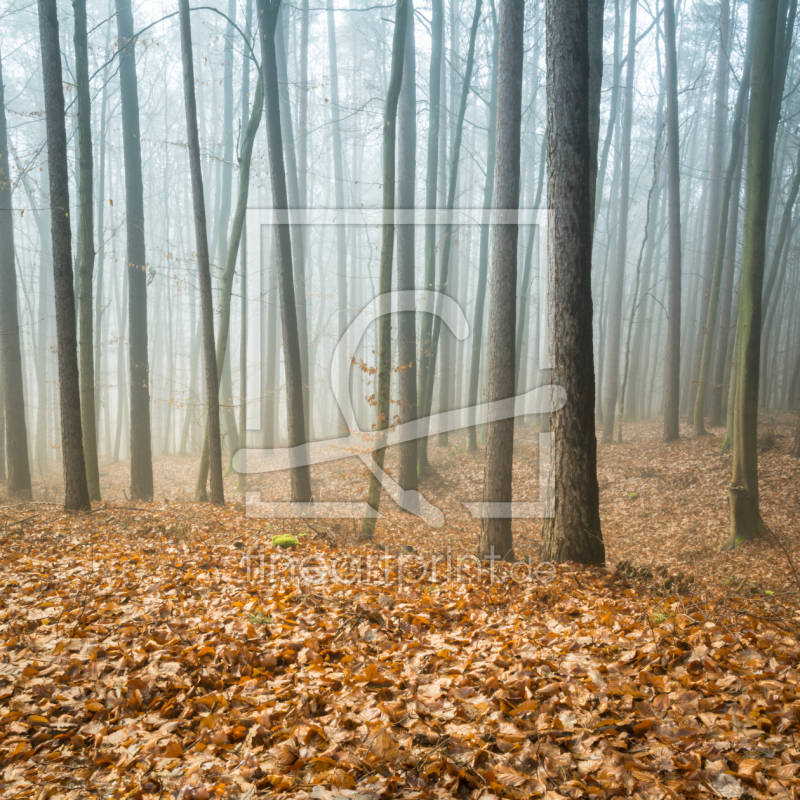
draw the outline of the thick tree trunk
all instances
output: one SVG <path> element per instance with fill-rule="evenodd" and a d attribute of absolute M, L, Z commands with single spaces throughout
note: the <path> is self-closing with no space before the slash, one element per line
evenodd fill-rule
<path fill-rule="evenodd" d="M 23 388 L 23 368 L 21 355 L 17 292 L 10 159 L 5 111 L 2 59 L 0 55 L 0 326 L 3 332 L 0 350 L 0 369 L 3 375 L 3 402 L 5 407 L 6 451 L 8 466 L 8 494 L 10 498 L 30 501 L 32 494 Z"/>
<path fill-rule="evenodd" d="M 503 0 L 500 8 L 499 31 L 495 186 L 496 190 L 492 261 L 492 286 L 490 312 L 489 384 L 489 403 L 513 397 L 515 390 L 515 346 L 518 226 L 499 216 L 504 212 L 513 214 L 519 206 L 523 49 L 524 0 Z M 514 437 L 514 416 L 504 419 L 490 420 L 488 425 L 483 495 L 484 509 L 478 545 L 478 555 L 483 558 L 514 560 L 510 510 L 503 516 L 490 516 L 491 507 L 496 504 L 509 504 L 512 498 L 512 464 Z M 588 33 L 584 25 L 584 41 L 588 44 Z M 588 87 L 588 57 L 586 62 Z"/>
<path fill-rule="evenodd" d="M 664 0 L 667 102 L 668 201 L 669 225 L 669 288 L 666 377 L 665 381 L 664 442 L 676 440 L 679 436 L 681 304 L 681 242 L 679 131 L 678 110 L 676 36 L 676 24 L 673 0 Z"/>
<path fill-rule="evenodd" d="M 151 440 L 147 310 L 147 273 L 144 228 L 144 210 L 138 91 L 132 9 L 131 0 L 116 0 L 118 32 L 120 43 L 120 84 L 122 127 L 125 174 L 127 251 L 126 259 L 129 290 L 130 427 L 131 459 L 131 478 L 130 491 L 132 499 L 148 501 L 153 499 L 153 477 Z"/>
<path fill-rule="evenodd" d="M 589 193 L 590 172 L 588 19 L 586 5 L 547 0 L 547 59 L 549 254 L 550 347 L 552 359 L 551 382 L 567 391 L 567 405 L 552 417 L 554 497 L 547 499 L 553 516 L 545 520 L 540 558 L 544 561 L 573 561 L 590 564 L 604 564 L 605 553 L 600 524 L 594 417 L 595 393 L 592 335 L 591 259 L 592 239 Z"/>
<path fill-rule="evenodd" d="M 78 364 L 69 207 L 67 150 L 58 23 L 55 0 L 38 0 L 39 24 L 45 101 L 51 213 L 52 243 L 56 313 L 63 469 L 65 486 L 64 505 L 67 510 L 87 510 L 91 508 L 84 461 L 80 405 L 80 384 Z"/>
<path fill-rule="evenodd" d="M 77 122 L 80 158 L 79 211 L 78 234 L 80 258 L 78 262 L 80 365 L 81 412 L 84 456 L 90 499 L 96 501 L 101 499 L 97 445 L 97 429 L 95 407 L 94 335 L 93 326 L 93 301 L 92 294 L 95 253 L 94 232 L 93 183 L 93 160 L 91 126 L 91 108 L 88 63 L 86 0 L 72 0 L 75 19 L 74 42 L 75 47 L 78 112 Z"/>
<path fill-rule="evenodd" d="M 397 204 L 400 209 L 412 210 L 415 206 L 416 142 L 416 59 L 413 0 L 408 0 L 408 16 L 403 63 L 403 74 L 398 113 Z M 399 419 L 402 424 L 417 419 L 416 338 L 416 315 L 414 311 L 400 312 L 397 320 L 398 359 Z M 397 227 L 397 290 L 415 290 L 415 224 L 402 224 Z M 399 445 L 398 483 L 406 492 L 418 488 L 417 463 L 417 440 L 408 440 Z"/>
<path fill-rule="evenodd" d="M 213 305 L 206 219 L 197 118 L 190 15 L 188 0 L 179 0 L 180 23 L 184 92 L 189 156 L 202 316 L 203 345 L 205 369 L 207 414 L 206 437 L 208 447 L 211 490 L 211 502 L 220 505 L 224 504 L 224 492 L 222 472 L 217 360 L 215 354 L 214 336 Z M 205 500 L 205 480 L 198 486 L 198 500 Z"/>
<path fill-rule="evenodd" d="M 283 337 L 289 446 L 296 455 L 295 448 L 304 449 L 306 444 L 305 415 L 303 405 L 303 378 L 301 366 L 301 352 L 295 296 L 295 284 L 292 255 L 292 243 L 288 221 L 282 217 L 274 227 L 277 244 L 277 266 Z M 288 204 L 281 127 L 280 95 L 275 42 L 275 31 L 281 0 L 258 0 L 259 23 L 261 44 L 269 159 L 274 213 L 281 216 L 287 214 Z M 309 502 L 312 498 L 309 466 L 298 466 L 293 463 L 291 471 L 292 501 Z"/>
<path fill-rule="evenodd" d="M 637 0 L 631 0 L 630 10 L 625 99 L 622 134 L 620 206 L 616 265 L 612 274 L 609 309 L 608 332 L 606 340 L 604 414 L 603 441 L 607 443 L 613 441 L 615 417 L 619 386 L 620 343 L 627 246 L 631 151 L 631 136 L 633 112 L 633 96 L 635 72 L 636 25 Z"/>
<path fill-rule="evenodd" d="M 397 0 L 392 48 L 391 69 L 385 104 L 383 123 L 383 210 L 379 289 L 381 303 L 378 336 L 378 366 L 376 400 L 376 431 L 381 432 L 388 430 L 390 422 L 391 346 L 391 297 L 394 236 L 396 121 L 402 81 L 406 33 L 409 15 L 407 0 Z M 363 541 L 371 541 L 374 535 L 381 496 L 381 484 L 378 476 L 383 470 L 386 449 L 384 432 L 380 436 L 373 451 L 373 457 L 376 467 L 371 470 L 365 513 L 361 526 L 360 536 Z"/>
<path fill-rule="evenodd" d="M 756 23 L 752 83 L 748 136 L 747 195 L 740 290 L 738 361 L 736 383 L 737 406 L 733 447 L 733 472 L 729 497 L 730 504 L 731 534 L 726 547 L 736 547 L 740 542 L 759 536 L 763 530 L 759 509 L 757 426 L 762 299 L 766 241 L 767 213 L 770 189 L 771 159 L 770 126 L 770 101 L 773 85 L 773 46 L 776 28 L 778 0 L 759 0 Z"/>

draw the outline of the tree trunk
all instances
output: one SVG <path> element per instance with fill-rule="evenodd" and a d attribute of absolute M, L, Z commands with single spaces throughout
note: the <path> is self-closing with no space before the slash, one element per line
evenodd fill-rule
<path fill-rule="evenodd" d="M 540 558 L 544 561 L 575 561 L 586 564 L 602 564 L 606 559 L 600 524 L 594 417 L 595 391 L 592 337 L 591 259 L 592 239 L 589 193 L 590 174 L 588 21 L 586 5 L 547 0 L 547 59 L 549 254 L 550 347 L 552 359 L 551 382 L 567 391 L 567 405 L 552 417 L 554 497 L 547 499 L 553 516 L 545 520 Z"/>
<path fill-rule="evenodd" d="M 23 388 L 23 368 L 21 355 L 16 276 L 10 155 L 7 138 L 2 60 L 0 55 L 0 325 L 3 330 L 0 366 L 4 378 L 3 387 L 3 401 L 5 409 L 6 449 L 8 468 L 8 497 L 24 501 L 32 499 L 32 494 Z"/>
<path fill-rule="evenodd" d="M 131 0 L 116 0 L 117 19 L 119 40 L 121 112 L 125 175 L 127 253 L 126 259 L 129 291 L 130 428 L 131 458 L 131 499 L 148 501 L 153 499 L 153 478 L 151 437 L 147 313 L 147 274 L 144 229 L 144 207 L 140 139 L 139 108 L 132 9 Z"/>
<path fill-rule="evenodd" d="M 735 262 L 737 243 L 739 208 L 745 149 L 745 142 L 742 140 L 731 193 L 723 270 L 719 330 L 713 381 L 711 395 L 709 421 L 712 428 L 721 425 L 723 421 L 723 403 L 727 398 L 725 379 L 730 365 L 729 342 L 731 335 L 731 316 L 733 301 L 733 287 L 736 264 Z M 746 107 L 741 124 L 743 137 L 746 131 Z"/>
<path fill-rule="evenodd" d="M 426 214 L 424 248 L 424 312 L 421 319 L 419 364 L 418 401 L 424 417 L 427 385 L 427 366 L 430 353 L 433 322 L 431 292 L 435 289 L 436 270 L 435 266 L 436 238 L 435 210 L 437 206 L 439 159 L 439 142 L 441 123 L 441 76 L 444 29 L 443 0 L 432 0 L 431 37 L 431 56 L 429 78 L 429 113 L 427 141 L 426 188 Z M 419 474 L 424 473 L 428 469 L 427 446 L 427 436 L 418 441 L 417 453 Z"/>
<path fill-rule="evenodd" d="M 731 150 L 722 188 L 722 195 L 717 212 L 718 217 L 715 221 L 718 229 L 708 301 L 703 303 L 706 309 L 701 356 L 697 379 L 697 394 L 695 399 L 693 427 L 695 436 L 705 435 L 705 410 L 714 339 L 728 235 L 729 211 L 735 177 L 740 161 L 743 132 L 742 121 L 749 91 L 753 54 L 754 20 L 754 4 L 751 4 L 747 41 L 743 70 L 733 116 Z M 717 117 L 726 113 L 727 95 L 727 86 L 721 99 L 719 72 L 721 68 L 727 74 L 727 53 L 723 64 L 718 59 L 717 94 Z M 724 131 L 717 130 L 715 121 L 714 146 L 714 163 L 711 170 L 716 169 L 717 151 L 725 147 L 718 137 L 724 137 Z M 727 24 L 723 35 L 722 21 L 725 17 L 727 0 L 723 0 L 721 15 L 720 49 L 727 45 Z M 713 229 L 711 225 L 712 220 L 709 214 L 709 230 Z M 735 250 L 735 238 L 732 244 Z"/>
<path fill-rule="evenodd" d="M 416 59 L 413 0 L 408 0 L 408 16 L 403 63 L 403 74 L 398 113 L 397 204 L 400 209 L 413 210 L 415 205 L 416 141 Z M 399 419 L 402 424 L 417 419 L 416 342 L 416 315 L 414 311 L 399 312 L 397 321 L 398 359 Z M 397 226 L 397 291 L 415 290 L 415 224 Z M 399 445 L 398 484 L 406 491 L 416 490 L 418 486 L 417 465 L 417 440 L 408 440 Z"/>
<path fill-rule="evenodd" d="M 604 415 L 603 442 L 608 443 L 613 440 L 616 407 L 619 387 L 620 342 L 627 244 L 631 150 L 631 136 L 633 112 L 633 97 L 635 70 L 636 22 L 637 0 L 631 0 L 629 27 L 625 101 L 622 134 L 622 163 L 617 259 L 610 286 L 609 329 L 606 340 Z"/>
<path fill-rule="evenodd" d="M 590 216 L 592 223 L 592 233 L 594 233 L 598 168 L 599 131 L 600 127 L 600 110 L 602 91 L 603 61 L 603 29 L 605 0 L 588 0 L 589 49 L 589 125 L 590 147 Z"/>
<path fill-rule="evenodd" d="M 363 541 L 371 541 L 374 535 L 381 496 L 381 484 L 378 476 L 383 470 L 386 447 L 386 431 L 390 423 L 391 345 L 391 296 L 394 235 L 396 121 L 403 74 L 405 42 L 409 15 L 407 0 L 397 0 L 392 48 L 391 69 L 385 104 L 383 124 L 383 210 L 379 289 L 381 300 L 379 327 L 377 388 L 376 395 L 376 430 L 381 433 L 372 454 L 376 467 L 371 470 L 365 513 L 362 522 L 360 536 Z"/>
<path fill-rule="evenodd" d="M 679 436 L 681 301 L 681 239 L 679 135 L 677 79 L 676 26 L 673 0 L 664 0 L 667 102 L 668 205 L 669 221 L 669 288 L 666 377 L 665 381 L 664 442 L 676 440 Z"/>
<path fill-rule="evenodd" d="M 274 227 L 277 244 L 277 265 L 283 336 L 289 446 L 295 456 L 296 448 L 304 451 L 306 443 L 305 417 L 303 405 L 303 379 L 301 367 L 301 352 L 295 296 L 292 247 L 288 222 L 285 217 L 288 207 L 281 127 L 280 94 L 276 56 L 275 33 L 281 0 L 258 0 L 259 19 L 268 142 L 268 149 L 274 213 L 280 217 Z M 293 502 L 311 502 L 310 468 L 306 465 L 297 466 L 292 459 L 291 480 Z"/>
<path fill-rule="evenodd" d="M 503 0 L 500 8 L 499 31 L 495 186 L 496 190 L 492 261 L 492 286 L 490 312 L 489 403 L 513 397 L 515 390 L 515 362 L 514 345 L 516 310 L 518 225 L 498 217 L 504 211 L 514 212 L 519 206 L 523 48 L 525 0 Z M 483 494 L 484 510 L 478 544 L 478 555 L 483 558 L 514 560 L 510 509 L 502 516 L 490 516 L 492 505 L 509 504 L 512 498 L 512 464 L 514 437 L 514 416 L 500 420 L 490 419 L 488 426 Z M 584 41 L 588 44 L 588 32 L 584 24 Z M 588 86 L 588 57 L 586 62 Z M 465 102 L 462 94 L 462 109 Z"/>
<path fill-rule="evenodd" d="M 468 405 L 467 452 L 477 451 L 477 439 L 475 406 L 477 405 L 481 372 L 480 368 L 483 345 L 483 337 L 486 289 L 488 280 L 488 259 L 490 227 L 490 211 L 493 200 L 495 173 L 498 61 L 499 39 L 499 27 L 494 6 L 492 6 L 492 16 L 493 36 L 491 86 L 488 112 L 489 124 L 487 135 L 486 178 L 483 197 L 483 211 L 479 244 L 478 273 L 472 330 L 468 395 Z"/>
<path fill-rule="evenodd" d="M 770 101 L 773 85 L 773 46 L 776 28 L 778 0 L 759 0 L 756 23 L 748 139 L 747 192 L 740 292 L 738 359 L 736 385 L 737 406 L 733 447 L 733 474 L 729 493 L 731 532 L 726 548 L 736 547 L 740 542 L 756 537 L 763 532 L 759 509 L 757 433 L 762 296 L 766 241 L 767 212 L 769 200 L 771 165 L 770 126 Z"/>
<path fill-rule="evenodd" d="M 294 213 L 290 211 L 292 252 L 294 257 L 293 268 L 295 283 L 295 302 L 300 352 L 300 362 L 302 373 L 302 389 L 306 431 L 310 437 L 309 419 L 308 334 L 306 287 L 305 229 L 295 218 Z M 292 117 L 289 91 L 280 90 L 280 118 L 286 164 L 284 174 L 286 179 L 288 194 L 288 209 L 300 209 L 304 207 L 300 194 L 298 169 L 295 151 Z M 288 88 L 288 72 L 284 41 L 284 31 L 280 29 L 275 41 L 278 76 L 281 85 Z"/>
<path fill-rule="evenodd" d="M 93 180 L 93 159 L 91 129 L 91 108 L 88 63 L 86 0 L 72 0 L 75 19 L 74 42 L 75 47 L 77 98 L 78 109 L 77 120 L 80 160 L 78 243 L 80 255 L 78 271 L 79 303 L 79 340 L 81 410 L 84 456 L 90 499 L 98 502 L 101 498 L 97 449 L 97 429 L 95 407 L 93 306 L 92 290 L 95 254 L 94 233 Z"/>
<path fill-rule="evenodd" d="M 597 182 L 595 192 L 594 219 L 591 221 L 594 229 L 603 199 L 603 189 L 608 159 L 612 138 L 618 115 L 618 105 L 619 87 L 621 75 L 621 62 L 622 16 L 620 12 L 620 0 L 615 0 L 615 16 L 614 39 L 611 92 L 609 118 L 601 156 L 597 171 Z M 592 55 L 590 51 L 590 81 L 592 80 L 591 65 Z M 590 28 L 590 36 L 595 32 Z M 590 108 L 590 116 L 592 112 Z"/>
<path fill-rule="evenodd" d="M 55 299 L 63 468 L 65 486 L 64 505 L 67 510 L 90 510 L 91 506 L 85 471 L 80 404 L 80 384 L 78 363 L 69 206 L 67 149 L 58 22 L 55 0 L 38 0 L 39 23 L 46 118 Z"/>
<path fill-rule="evenodd" d="M 470 89 L 471 75 L 473 71 L 475 43 L 481 8 L 482 0 L 477 0 L 470 35 L 459 107 L 451 148 L 450 157 L 449 183 L 446 204 L 447 213 L 452 211 L 455 202 L 463 125 Z M 435 315 L 433 322 L 431 339 L 421 366 L 422 411 L 424 418 L 431 414 L 438 345 L 441 332 L 441 316 Z M 441 311 L 444 293 L 448 291 L 448 279 L 449 261 L 452 245 L 452 225 L 448 222 L 445 226 L 445 231 L 443 239 L 439 284 L 440 297 L 436 307 Z M 427 438 L 423 438 L 421 444 L 426 453 L 423 461 L 427 464 Z"/>
<path fill-rule="evenodd" d="M 202 317 L 203 344 L 205 368 L 207 413 L 206 436 L 210 464 L 211 502 L 220 505 L 224 505 L 224 492 L 222 472 L 217 360 L 215 356 L 213 310 L 210 265 L 197 118 L 190 15 L 188 0 L 179 0 L 180 23 L 184 92 L 193 204 Z M 205 499 L 205 480 L 202 485 L 202 496 L 196 499 Z"/>
<path fill-rule="evenodd" d="M 217 332 L 216 353 L 215 357 L 217 374 L 221 375 L 225 362 L 230 360 L 229 336 L 230 332 L 231 305 L 236 262 L 238 257 L 248 200 L 252 150 L 262 114 L 263 102 L 263 82 L 260 77 L 256 87 L 253 113 L 247 125 L 239 165 L 240 170 L 238 195 L 221 283 L 220 314 Z M 196 487 L 196 499 L 204 500 L 206 482 L 209 466 L 209 436 L 204 434 Z M 240 441 L 238 435 L 235 442 L 231 442 L 231 458 L 239 448 Z M 221 401 L 225 402 L 224 392 Z"/>
<path fill-rule="evenodd" d="M 709 182 L 708 212 L 705 235 L 701 240 L 701 246 L 704 256 L 697 332 L 694 342 L 688 416 L 694 415 L 694 436 L 705 435 L 704 416 L 707 394 L 706 390 L 719 296 L 720 281 L 716 271 L 718 237 L 714 235 L 727 220 L 727 207 L 723 205 L 723 195 L 726 188 L 729 195 L 735 158 L 730 162 L 724 176 L 722 170 L 726 146 L 726 133 L 728 110 L 728 77 L 730 53 L 730 0 L 720 0 L 719 40 L 717 57 L 712 154 Z M 709 338 L 708 355 L 704 354 L 706 338 Z M 704 359 L 706 363 L 704 374 L 701 378 Z M 719 257 L 721 275 L 722 257 Z M 702 404 L 698 401 L 702 393 Z"/>

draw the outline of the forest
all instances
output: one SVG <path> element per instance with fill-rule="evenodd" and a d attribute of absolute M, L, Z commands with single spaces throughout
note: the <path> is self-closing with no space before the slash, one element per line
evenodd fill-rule
<path fill-rule="evenodd" d="M 739 798 L 799 800 L 800 786 L 800 54 L 798 0 L 224 0 L 204 6 L 181 0 L 3 0 L 0 17 L 0 798 L 379 800 L 383 798 Z"/>

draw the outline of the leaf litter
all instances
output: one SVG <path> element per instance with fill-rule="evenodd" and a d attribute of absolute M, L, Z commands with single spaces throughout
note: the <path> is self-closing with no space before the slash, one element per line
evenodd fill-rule
<path fill-rule="evenodd" d="M 7 508 L 0 547 L 0 796 L 11 798 L 313 798 L 317 800 L 472 797 L 477 798 L 797 798 L 800 794 L 800 616 L 792 596 L 749 594 L 702 578 L 676 593 L 630 574 L 566 565 L 544 570 L 534 563 L 481 565 L 461 546 L 431 566 L 431 537 L 402 537 L 392 511 L 379 525 L 379 548 L 355 547 L 341 525 L 248 519 L 235 503 L 222 509 L 173 501 L 143 505 L 99 504 L 91 515 L 69 515 L 48 504 Z M 641 425 L 612 468 L 601 447 L 601 475 L 653 449 L 646 425 Z M 615 505 L 640 510 L 652 492 L 640 476 L 636 486 L 614 485 Z M 635 557 L 648 523 L 626 511 L 608 527 L 630 525 Z M 714 442 L 689 443 L 672 455 L 687 462 Z M 294 535 L 296 548 L 271 547 L 275 535 Z M 453 543 L 472 535 L 456 521 Z M 660 506 L 653 523 L 668 519 Z"/>

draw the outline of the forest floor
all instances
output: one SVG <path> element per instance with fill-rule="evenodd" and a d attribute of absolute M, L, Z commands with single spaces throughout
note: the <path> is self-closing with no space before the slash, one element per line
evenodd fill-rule
<path fill-rule="evenodd" d="M 542 526 L 538 521 L 514 521 L 516 564 L 483 565 L 473 559 L 478 525 L 461 503 L 481 500 L 483 455 L 466 454 L 461 436 L 430 450 L 433 470 L 420 489 L 444 513 L 445 525 L 437 530 L 384 501 L 374 548 L 357 547 L 351 522 L 280 520 L 249 517 L 233 476 L 226 479 L 227 507 L 191 504 L 195 458 L 155 460 L 157 498 L 151 505 L 127 500 L 128 464 L 101 465 L 104 499 L 90 514 L 70 515 L 48 501 L 0 509 L 0 798 L 244 798 L 289 796 L 319 800 L 450 797 L 739 797 L 797 799 L 800 795 L 800 590 L 791 563 L 800 566 L 800 462 L 789 455 L 795 417 L 761 419 L 761 511 L 772 533 L 731 553 L 718 550 L 727 537 L 727 495 L 732 457 L 719 453 L 720 436 L 661 444 L 661 421 L 625 425 L 625 444 L 599 446 L 602 524 L 609 568 L 545 567 L 536 561 Z M 359 462 L 343 461 L 312 468 L 315 499 L 360 501 L 365 496 L 367 471 Z M 515 499 L 537 500 L 538 439 L 532 426 L 520 426 L 515 460 Z M 285 473 L 251 477 L 248 487 L 270 500 L 289 499 Z M 295 534 L 295 548 L 271 547 L 273 535 Z"/>

